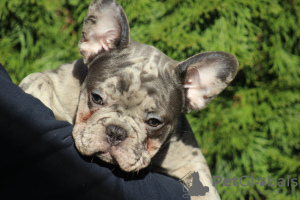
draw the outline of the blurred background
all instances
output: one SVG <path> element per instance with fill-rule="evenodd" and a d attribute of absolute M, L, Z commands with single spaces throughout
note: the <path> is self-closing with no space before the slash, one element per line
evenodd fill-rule
<path fill-rule="evenodd" d="M 136 41 L 153 45 L 172 58 L 181 61 L 195 54 L 206 51 L 226 51 L 236 56 L 240 64 L 240 68 L 236 78 L 230 86 L 206 108 L 201 111 L 188 114 L 188 118 L 191 124 L 198 142 L 211 169 L 212 175 L 228 178 L 247 176 L 265 177 L 267 184 L 263 186 L 255 184 L 247 187 L 232 185 L 228 187 L 218 183 L 217 187 L 222 199 L 300 199 L 300 92 L 300 0 L 139 0 L 118 0 L 127 14 L 131 29 L 131 37 Z M 0 62 L 5 66 L 16 85 L 27 75 L 34 72 L 53 69 L 62 64 L 80 58 L 77 45 L 81 34 L 82 24 L 87 11 L 90 0 L 0 0 Z M 268 186 L 268 176 L 277 180 L 281 177 L 286 181 L 279 186 Z M 298 186 L 291 188 L 291 181 L 288 186 L 287 175 L 291 178 L 297 178 Z"/>

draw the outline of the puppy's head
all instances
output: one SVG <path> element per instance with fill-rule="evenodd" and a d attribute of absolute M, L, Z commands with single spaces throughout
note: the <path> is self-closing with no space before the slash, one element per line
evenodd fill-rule
<path fill-rule="evenodd" d="M 93 0 L 90 5 L 88 14 L 85 20 L 81 39 L 79 43 L 79 49 L 89 69 L 88 74 L 82 86 L 73 134 L 76 146 L 83 155 L 94 155 L 107 162 L 117 164 L 125 171 L 137 171 L 149 165 L 151 159 L 176 128 L 178 116 L 182 113 L 203 108 L 230 83 L 237 71 L 238 63 L 234 56 L 223 52 L 209 52 L 196 55 L 182 62 L 172 60 L 154 47 L 138 43 L 130 39 L 128 22 L 124 11 L 116 1 L 110 0 Z"/>

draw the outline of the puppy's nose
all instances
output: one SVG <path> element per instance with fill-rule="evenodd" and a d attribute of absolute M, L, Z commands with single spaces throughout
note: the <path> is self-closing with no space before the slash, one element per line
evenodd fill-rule
<path fill-rule="evenodd" d="M 110 125 L 106 127 L 106 134 L 108 139 L 108 143 L 113 146 L 119 145 L 118 144 L 126 139 L 128 135 L 126 130 L 118 126 L 112 125 Z"/>

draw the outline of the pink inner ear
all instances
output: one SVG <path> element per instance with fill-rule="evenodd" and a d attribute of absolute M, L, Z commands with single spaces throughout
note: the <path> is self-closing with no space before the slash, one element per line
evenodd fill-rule
<path fill-rule="evenodd" d="M 110 30 L 103 34 L 100 34 L 96 32 L 90 32 L 85 41 L 79 45 L 80 51 L 81 52 L 83 52 L 85 57 L 89 58 L 91 56 L 100 53 L 101 51 L 105 51 L 109 52 L 111 50 L 110 49 L 114 48 L 115 41 L 116 41 L 120 34 L 121 33 L 117 30 Z"/>
<path fill-rule="evenodd" d="M 214 68 L 202 67 L 198 67 L 196 68 L 192 68 L 188 70 L 187 74 L 187 78 L 185 83 L 183 87 L 188 89 L 187 92 L 187 97 L 189 100 L 189 102 L 192 107 L 192 109 L 197 110 L 201 109 L 206 107 L 211 99 L 211 97 L 215 97 L 224 87 L 224 84 L 219 81 L 216 77 L 216 72 Z"/>
<path fill-rule="evenodd" d="M 207 88 L 204 83 L 201 82 L 202 80 L 199 70 L 196 68 L 190 68 L 187 73 L 187 77 L 186 84 L 184 84 L 184 88 L 188 88 L 187 95 L 188 100 L 189 98 L 189 102 L 193 109 L 200 109 L 205 107 L 206 105 L 205 99 L 203 97 L 208 94 L 209 91 L 205 88 Z"/>
<path fill-rule="evenodd" d="M 84 26 L 83 32 L 84 36 L 84 40 L 79 44 L 79 48 L 81 53 L 86 60 L 97 54 L 103 51 L 109 51 L 114 48 L 116 44 L 121 37 L 121 27 L 118 14 L 113 8 L 106 8 L 100 12 L 92 15 L 91 20 L 87 19 Z"/>
<path fill-rule="evenodd" d="M 207 91 L 201 89 L 190 88 L 187 92 L 187 98 L 189 99 L 191 107 L 196 110 L 201 109 L 207 106 L 207 96 L 206 96 L 209 92 L 209 90 L 205 90 Z"/>

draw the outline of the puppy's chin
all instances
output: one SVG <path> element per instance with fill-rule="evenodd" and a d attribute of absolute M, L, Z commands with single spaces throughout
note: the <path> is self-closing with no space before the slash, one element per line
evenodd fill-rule
<path fill-rule="evenodd" d="M 111 164 L 118 165 L 117 161 L 111 156 L 110 152 L 98 152 L 94 155 L 97 157 L 101 159 L 101 160 Z"/>
<path fill-rule="evenodd" d="M 144 168 L 146 168 L 150 163 L 151 159 L 148 153 L 146 152 L 142 153 L 140 157 L 136 156 L 135 154 L 131 154 L 118 147 L 112 146 L 108 152 L 100 152 L 96 153 L 96 156 L 102 160 L 106 162 L 111 164 L 118 165 L 123 171 L 128 172 L 137 172 Z"/>

